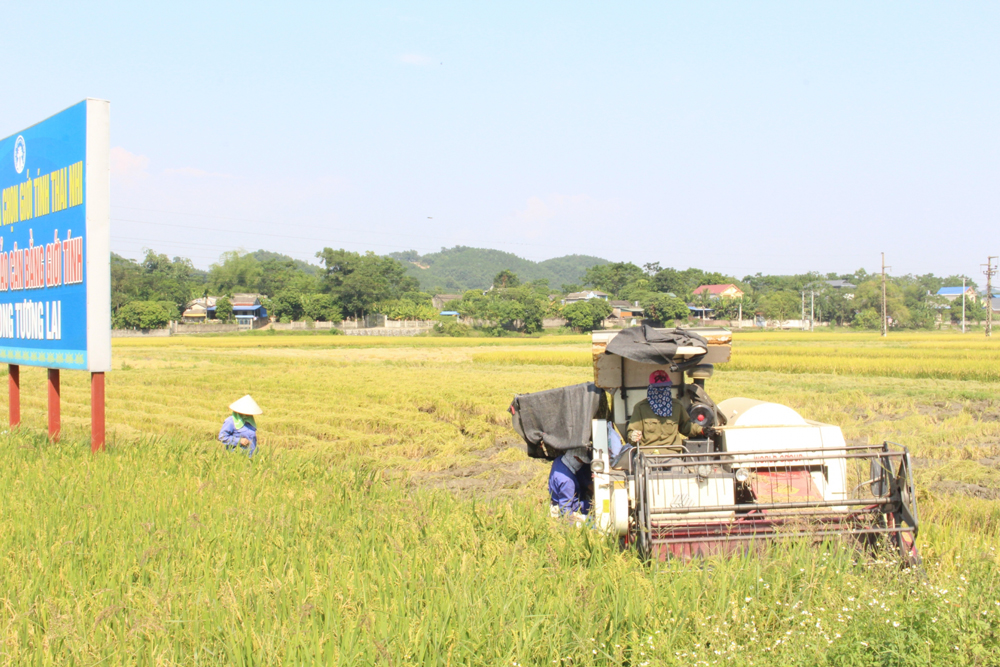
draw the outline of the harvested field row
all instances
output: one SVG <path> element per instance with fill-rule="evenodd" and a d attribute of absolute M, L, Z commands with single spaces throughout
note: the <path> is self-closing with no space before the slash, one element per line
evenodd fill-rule
<path fill-rule="evenodd" d="M 465 348 L 509 346 L 524 346 L 531 347 L 574 344 L 589 344 L 590 337 L 586 335 L 549 335 L 533 337 L 464 337 L 460 338 L 421 336 L 345 336 L 331 335 L 327 332 L 292 332 L 257 331 L 233 335 L 213 335 L 179 336 L 156 338 L 121 338 L 114 341 L 115 349 L 139 348 L 144 349 L 234 349 L 257 348 L 263 349 L 292 348 L 298 349 L 341 348 Z"/>
<path fill-rule="evenodd" d="M 947 335 L 919 334 L 896 337 L 891 344 L 877 346 L 878 336 L 873 341 L 873 334 L 844 334 L 849 339 L 843 342 L 827 334 L 813 338 L 808 333 L 790 334 L 745 333 L 736 332 L 732 360 L 717 367 L 718 371 L 768 371 L 795 374 L 825 374 L 876 377 L 963 380 L 982 382 L 1000 382 L 1000 342 Z M 580 351 L 530 350 L 508 350 L 476 353 L 472 355 L 473 363 L 504 365 L 541 365 L 590 366 L 592 362 L 589 346 L 582 345 Z"/>

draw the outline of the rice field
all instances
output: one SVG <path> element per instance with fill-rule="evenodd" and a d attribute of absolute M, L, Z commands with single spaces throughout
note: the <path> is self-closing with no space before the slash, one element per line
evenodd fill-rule
<path fill-rule="evenodd" d="M 739 337 L 733 363 L 726 366 L 724 370 L 743 371 L 775 371 L 785 373 L 816 373 L 881 377 L 947 379 L 1000 382 L 1000 339 L 987 339 L 981 334 L 892 333 L 884 340 L 876 334 L 774 334 L 764 333 Z"/>
<path fill-rule="evenodd" d="M 971 380 L 981 382 L 1000 382 L 1000 339 L 986 339 L 980 334 L 967 334 L 893 333 L 886 341 L 876 334 L 737 332 L 732 361 L 718 367 L 719 371 L 770 371 L 800 374 L 816 373 L 854 376 Z M 473 358 L 476 363 L 508 365 L 521 364 L 591 366 L 591 355 L 588 349 L 573 351 L 511 349 L 476 353 Z"/>
<path fill-rule="evenodd" d="M 839 546 L 776 545 L 769 554 L 647 565 L 599 534 L 547 518 L 546 464 L 525 458 L 512 435 L 505 410 L 513 395 L 587 380 L 590 376 L 588 338 L 492 339 L 360 339 L 319 334 L 115 340 L 115 371 L 107 376 L 109 451 L 92 458 L 87 445 L 89 394 L 84 374 L 63 372 L 63 439 L 57 445 L 44 440 L 44 371 L 22 368 L 22 429 L 0 438 L 0 560 L 0 664 L 159 665 L 634 665 L 995 664 L 1000 661 L 1000 574 L 997 550 L 1000 523 L 1000 435 L 1000 407 L 995 379 L 956 377 L 837 372 L 857 358 L 878 361 L 879 350 L 921 363 L 944 352 L 989 365 L 993 343 L 945 336 L 892 336 L 887 347 L 870 335 L 804 339 L 805 334 L 738 334 L 731 367 L 709 382 L 714 398 L 747 395 L 787 403 L 809 418 L 840 424 L 851 441 L 900 441 L 917 455 L 924 575 L 861 559 Z M 214 440 L 229 402 L 250 391 L 262 406 L 260 455 L 253 461 L 224 453 Z M 791 359 L 818 366 L 795 372 L 782 367 Z M 809 355 L 810 346 L 844 352 Z M 761 367 L 737 368 L 745 355 Z"/>
<path fill-rule="evenodd" d="M 593 359 L 590 349 L 580 350 L 518 350 L 479 352 L 472 355 L 472 361 L 477 364 L 508 366 L 526 365 L 592 367 Z"/>

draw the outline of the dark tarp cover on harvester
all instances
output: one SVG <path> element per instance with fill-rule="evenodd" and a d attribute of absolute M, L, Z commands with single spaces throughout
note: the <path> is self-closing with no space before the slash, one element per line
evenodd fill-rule
<path fill-rule="evenodd" d="M 591 439 L 591 421 L 607 411 L 606 393 L 591 382 L 516 396 L 510 406 L 513 427 L 525 441 L 528 455 L 533 458 L 554 459 L 570 449 L 589 446 Z"/>
<path fill-rule="evenodd" d="M 679 347 L 700 347 L 708 351 L 708 341 L 699 334 L 681 329 L 659 330 L 644 322 L 643 326 L 624 329 L 612 338 L 606 348 L 606 353 L 617 355 L 636 362 L 657 365 L 670 365 L 673 370 L 682 370 L 699 364 L 705 355 L 699 355 L 686 360 L 679 364 L 674 361 L 674 357 Z"/>

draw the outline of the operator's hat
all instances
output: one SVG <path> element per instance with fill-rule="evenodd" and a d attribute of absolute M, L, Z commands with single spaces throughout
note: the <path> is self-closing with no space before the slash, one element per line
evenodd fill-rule
<path fill-rule="evenodd" d="M 228 406 L 232 411 L 240 414 L 249 415 L 262 415 L 262 410 L 250 395 L 248 394 Z"/>
<path fill-rule="evenodd" d="M 662 370 L 656 370 L 651 373 L 649 377 L 649 387 L 669 387 L 673 385 L 668 373 Z"/>

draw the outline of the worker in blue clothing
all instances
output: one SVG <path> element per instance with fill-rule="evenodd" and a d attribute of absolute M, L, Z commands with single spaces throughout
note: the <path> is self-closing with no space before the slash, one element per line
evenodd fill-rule
<path fill-rule="evenodd" d="M 250 395 L 246 395 L 229 406 L 233 414 L 226 418 L 218 435 L 218 439 L 225 444 L 227 450 L 241 451 L 251 458 L 257 449 L 257 428 L 254 417 L 262 414 L 262 410 Z"/>
<path fill-rule="evenodd" d="M 591 455 L 589 448 L 577 448 L 569 450 L 562 456 L 553 461 L 549 479 L 549 488 L 551 503 L 551 515 L 556 516 L 561 514 L 576 515 L 586 515 L 590 509 L 592 478 L 590 467 Z"/>

